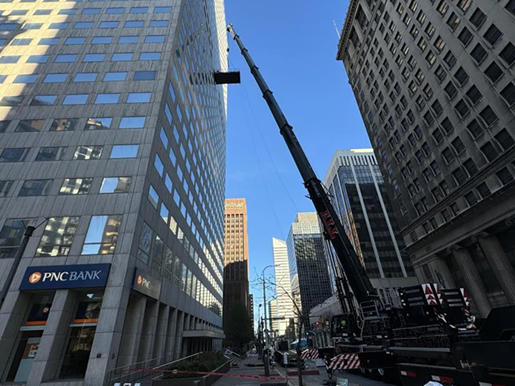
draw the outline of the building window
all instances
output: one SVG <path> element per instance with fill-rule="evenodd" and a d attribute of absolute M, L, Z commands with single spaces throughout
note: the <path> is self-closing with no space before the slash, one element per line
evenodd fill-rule
<path fill-rule="evenodd" d="M 472 105 L 474 105 L 478 103 L 482 98 L 482 95 L 478 89 L 474 84 L 467 92 L 466 94 L 469 100 L 471 101 Z"/>
<path fill-rule="evenodd" d="M 26 180 L 23 185 L 18 195 L 22 197 L 29 196 L 44 196 L 48 194 L 52 185 L 53 180 L 49 179 L 40 179 L 38 180 Z"/>
<path fill-rule="evenodd" d="M 487 142 L 486 144 L 481 147 L 481 150 L 487 159 L 487 160 L 491 162 L 496 159 L 499 153 L 498 152 L 491 142 Z"/>
<path fill-rule="evenodd" d="M 468 81 L 469 77 L 465 70 L 464 71 L 463 67 L 460 67 L 456 72 L 454 75 L 454 77 L 459 83 L 462 86 Z"/>
<path fill-rule="evenodd" d="M 9 193 L 14 181 L 4 180 L 0 180 L 0 197 L 6 197 Z"/>
<path fill-rule="evenodd" d="M 451 143 L 456 152 L 456 154 L 461 154 L 464 150 L 465 152 L 465 147 L 463 143 L 459 137 L 456 137 Z"/>
<path fill-rule="evenodd" d="M 484 131 L 480 124 L 479 123 L 476 119 L 473 119 L 469 125 L 467 125 L 467 128 L 471 133 L 474 138 L 475 139 L 479 137 Z"/>
<path fill-rule="evenodd" d="M 89 94 L 68 94 L 70 95 L 66 95 L 63 101 L 63 105 L 82 105 L 86 104 Z"/>
<path fill-rule="evenodd" d="M 511 82 L 501 91 L 501 96 L 502 96 L 509 106 L 511 106 L 515 104 L 515 84 Z"/>
<path fill-rule="evenodd" d="M 66 151 L 66 147 L 41 147 L 37 155 L 35 160 L 38 161 L 56 161 L 61 160 L 63 156 L 64 156 Z"/>
<path fill-rule="evenodd" d="M 497 115 L 495 113 L 490 106 L 488 106 L 479 113 L 481 117 L 488 127 L 492 126 L 498 119 Z"/>
<path fill-rule="evenodd" d="M 453 151 L 448 147 L 447 147 L 442 151 L 442 155 L 447 163 L 447 164 L 454 160 L 455 159 L 455 155 Z"/>
<path fill-rule="evenodd" d="M 154 208 L 157 209 L 159 200 L 159 196 L 157 192 L 153 186 L 151 184 L 149 187 L 148 195 L 148 199 Z"/>
<path fill-rule="evenodd" d="M 467 27 L 463 27 L 463 28 L 459 35 L 458 34 L 458 39 L 462 42 L 465 47 L 470 43 L 473 37 L 472 33 L 470 31 Z"/>
<path fill-rule="evenodd" d="M 65 118 L 61 119 L 55 119 L 52 124 L 50 128 L 50 131 L 74 131 L 77 127 L 79 120 L 80 119 L 70 118 Z"/>
<path fill-rule="evenodd" d="M 473 50 L 471 51 L 471 55 L 474 60 L 479 64 L 486 58 L 487 54 L 486 50 L 483 47 L 480 43 L 477 43 Z"/>
<path fill-rule="evenodd" d="M 513 45 L 510 41 L 501 52 L 500 56 L 510 67 L 515 61 L 515 45 Z"/>
<path fill-rule="evenodd" d="M 474 162 L 471 158 L 467 159 L 463 164 L 470 176 L 474 176 L 478 171 L 478 169 Z"/>
<path fill-rule="evenodd" d="M 84 130 L 88 131 L 91 130 L 106 130 L 110 128 L 112 122 L 112 118 L 108 117 L 103 117 L 101 118 L 89 118 L 86 123 Z"/>
<path fill-rule="evenodd" d="M 448 65 L 449 68 L 452 68 L 455 64 L 457 60 L 456 58 L 450 50 L 445 56 L 444 58 L 444 62 Z"/>
<path fill-rule="evenodd" d="M 37 249 L 36 256 L 42 257 L 63 256 L 68 256 L 75 235 L 77 230 L 77 226 L 79 222 L 79 217 L 55 217 L 49 219 L 46 225 L 44 232 Z"/>
<path fill-rule="evenodd" d="M 45 120 L 21 120 L 17 126 L 15 130 L 15 132 L 40 132 L 44 126 Z"/>
<path fill-rule="evenodd" d="M 486 15 L 478 8 L 476 8 L 476 9 L 472 15 L 469 20 L 475 27 L 479 29 L 482 25 L 486 19 Z"/>
<path fill-rule="evenodd" d="M 131 177 L 108 177 L 103 179 L 100 191 L 101 194 L 108 193 L 125 193 L 129 192 L 131 180 Z"/>
<path fill-rule="evenodd" d="M 489 188 L 485 182 L 483 182 L 476 187 L 476 188 L 478 192 L 482 199 L 483 199 L 490 195 L 491 193 L 490 189 Z"/>
<path fill-rule="evenodd" d="M 111 159 L 124 158 L 136 158 L 137 156 L 139 146 L 137 145 L 113 145 L 110 157 Z"/>
<path fill-rule="evenodd" d="M 77 310 L 71 324 L 69 329 L 68 340 L 62 366 L 60 372 L 60 379 L 71 379 L 84 378 L 88 362 L 90 357 L 96 330 L 96 325 L 99 319 L 103 296 L 102 292 L 87 293 L 81 292 L 78 296 Z"/>
<path fill-rule="evenodd" d="M 464 99 L 462 99 L 455 105 L 455 109 L 460 116 L 462 118 L 463 118 L 469 113 L 470 109 Z"/>
<path fill-rule="evenodd" d="M 493 23 L 489 28 L 484 35 L 484 37 L 491 45 L 495 45 L 502 35 L 502 33 Z"/>
<path fill-rule="evenodd" d="M 515 141 L 505 128 L 503 128 L 496 136 L 495 134 L 495 138 L 503 149 L 507 150 L 513 146 L 515 145 Z"/>
<path fill-rule="evenodd" d="M 476 204 L 478 200 L 477 199 L 473 191 L 471 191 L 464 195 L 464 197 L 469 206 L 472 206 Z"/>
<path fill-rule="evenodd" d="M 38 95 L 34 96 L 30 104 L 32 106 L 49 106 L 54 105 L 57 99 L 57 95 Z"/>
<path fill-rule="evenodd" d="M 123 117 L 120 122 L 120 124 L 119 128 L 122 129 L 139 129 L 144 127 L 145 123 L 146 117 Z"/>
<path fill-rule="evenodd" d="M 453 82 L 451 81 L 450 80 L 444 88 L 445 93 L 447 94 L 450 99 L 451 99 L 457 94 L 457 90 Z"/>
<path fill-rule="evenodd" d="M 22 240 L 25 230 L 26 226 L 30 224 L 29 220 L 15 219 L 7 219 L 0 231 L 0 259 L 7 258 L 14 258 L 18 250 Z M 3 181 L 6 182 L 10 182 L 12 186 L 12 181 Z"/>
<path fill-rule="evenodd" d="M 491 63 L 491 64 L 485 71 L 486 76 L 494 83 L 496 83 L 499 78 L 503 75 L 503 72 L 501 68 L 494 62 Z"/>
<path fill-rule="evenodd" d="M 453 12 L 452 12 L 447 21 L 447 25 L 451 28 L 452 31 L 455 31 L 459 25 L 460 24 L 460 20 L 457 15 Z"/>
<path fill-rule="evenodd" d="M 96 146 L 78 146 L 74 154 L 73 160 L 95 160 L 100 159 L 102 153 L 103 147 L 104 146 L 98 145 Z"/>
<path fill-rule="evenodd" d="M 140 260 L 147 264 L 148 264 L 153 236 L 152 230 L 144 221 L 141 233 L 138 251 L 137 256 Z"/>
<path fill-rule="evenodd" d="M 104 215 L 102 216 L 92 216 L 81 253 L 83 255 L 114 254 L 118 238 L 120 225 L 122 220 L 123 215 Z"/>
<path fill-rule="evenodd" d="M 61 186 L 59 194 L 62 195 L 73 195 L 88 194 L 89 190 L 90 190 L 93 179 L 91 178 L 66 178 Z"/>
<path fill-rule="evenodd" d="M 452 172 L 453 176 L 455 179 L 457 184 L 460 185 L 461 185 L 466 182 L 467 178 L 468 178 L 466 174 L 461 167 L 459 167 L 454 171 Z"/>
<path fill-rule="evenodd" d="M 510 172 L 507 167 L 505 167 L 495 174 L 503 185 L 507 185 L 508 183 L 512 182 L 514 178 Z"/>

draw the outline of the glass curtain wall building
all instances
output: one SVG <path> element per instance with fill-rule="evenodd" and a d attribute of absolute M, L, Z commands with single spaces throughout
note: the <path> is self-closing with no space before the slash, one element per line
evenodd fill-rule
<path fill-rule="evenodd" d="M 315 212 L 311 213 L 298 213 L 291 227 L 287 240 L 287 247 L 290 275 L 292 294 L 293 299 L 304 314 L 308 315 L 311 308 L 321 303 L 331 296 L 332 292 L 329 275 L 329 268 L 324 246 L 324 239 L 319 226 L 318 217 Z M 306 328 L 309 328 L 309 320 L 306 320 Z"/>
<path fill-rule="evenodd" d="M 27 1 L 12 0 L 0 3 L 0 273 L 3 284 L 27 225 L 38 225 L 27 247 L 0 313 L 0 381 L 54 385 L 71 378 L 84 385 L 102 385 L 111 369 L 152 359 L 154 365 L 203 350 L 222 347 L 222 282 L 224 233 L 226 86 L 214 85 L 213 72 L 227 70 L 227 46 L 223 0 L 169 1 Z"/>
<path fill-rule="evenodd" d="M 351 0 L 341 37 L 337 57 L 344 62 L 348 77 L 383 174 L 407 250 L 420 282 L 435 282 L 444 287 L 465 287 L 471 299 L 474 310 L 484 318 L 492 307 L 515 303 L 515 228 L 512 223 L 515 216 L 514 182 L 515 142 L 515 0 L 490 1 L 486 0 L 409 0 L 373 1 Z"/>
<path fill-rule="evenodd" d="M 419 284 L 408 257 L 403 252 L 405 246 L 399 232 L 399 228 L 395 219 L 392 206 L 386 192 L 383 179 L 372 149 L 358 149 L 356 150 L 338 150 L 335 154 L 325 177 L 324 182 L 332 196 L 332 201 L 347 234 L 374 287 L 385 297 L 389 296 L 389 289 L 409 286 Z"/>

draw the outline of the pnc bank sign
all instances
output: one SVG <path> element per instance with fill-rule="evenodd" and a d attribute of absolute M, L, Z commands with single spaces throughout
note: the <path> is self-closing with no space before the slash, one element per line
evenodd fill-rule
<path fill-rule="evenodd" d="M 86 265 L 73 265 L 51 266 L 35 266 L 27 268 L 20 286 L 20 291 L 54 289 L 85 288 L 92 288 L 105 287 L 108 279 L 111 264 L 88 264 Z"/>

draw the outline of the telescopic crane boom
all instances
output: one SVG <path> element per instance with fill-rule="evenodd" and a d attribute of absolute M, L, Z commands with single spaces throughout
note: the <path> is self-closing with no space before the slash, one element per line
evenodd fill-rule
<path fill-rule="evenodd" d="M 318 214 L 322 221 L 326 233 L 344 270 L 353 293 L 359 303 L 371 300 L 375 292 L 363 267 L 360 263 L 358 257 L 347 236 L 339 219 L 321 182 L 317 177 L 294 133 L 292 127 L 288 122 L 274 96 L 256 65 L 231 24 L 227 28 L 238 46 L 268 105 L 300 173 L 306 188 Z"/>

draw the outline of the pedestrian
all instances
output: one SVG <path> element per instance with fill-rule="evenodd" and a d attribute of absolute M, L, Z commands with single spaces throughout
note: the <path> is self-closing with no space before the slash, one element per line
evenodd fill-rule
<path fill-rule="evenodd" d="M 331 363 L 330 358 L 328 354 L 326 354 L 324 360 L 325 365 L 327 374 L 329 379 L 332 379 L 333 373 L 333 371 L 331 367 L 330 368 Z"/>

